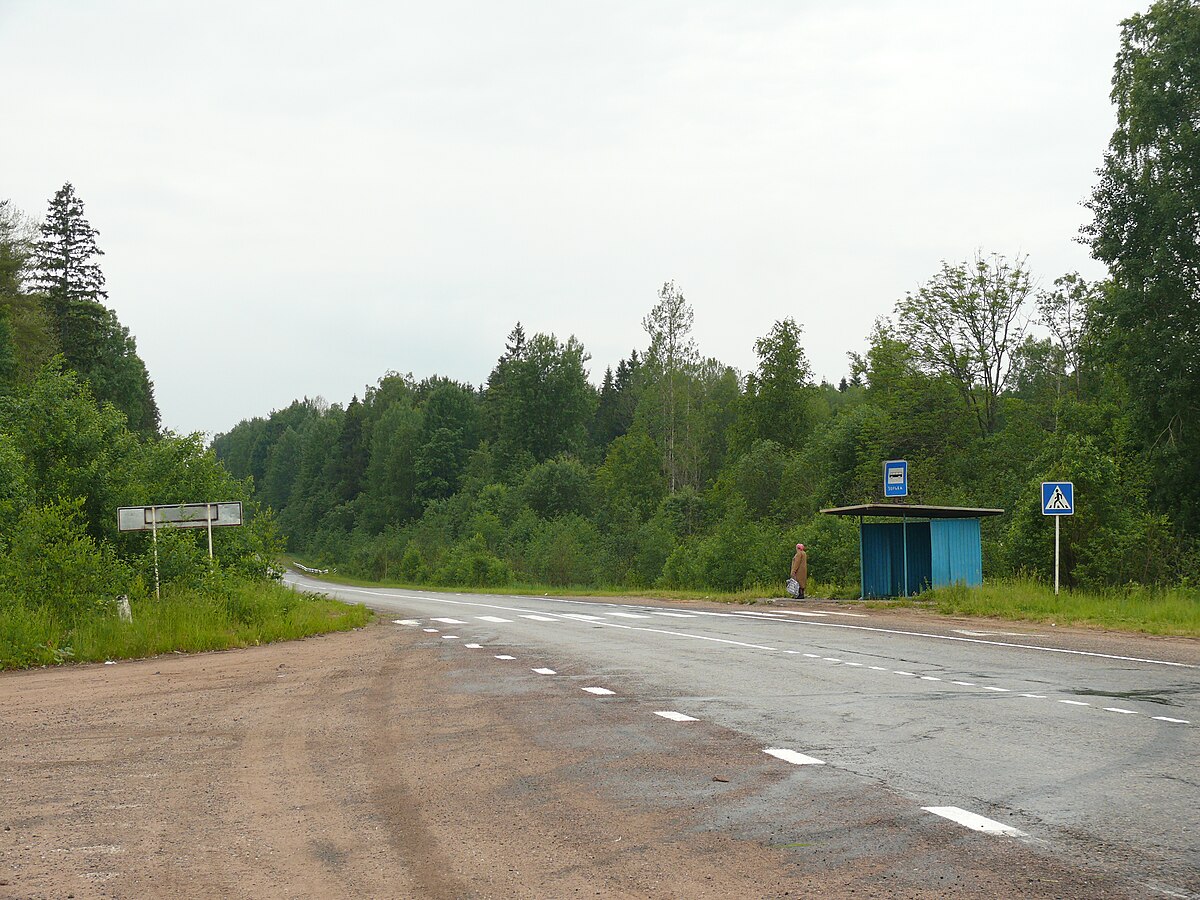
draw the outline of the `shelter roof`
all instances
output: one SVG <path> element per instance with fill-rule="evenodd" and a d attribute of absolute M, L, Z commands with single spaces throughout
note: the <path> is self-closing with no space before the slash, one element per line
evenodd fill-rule
<path fill-rule="evenodd" d="M 825 514 L 847 516 L 942 519 L 947 518 L 979 518 L 1000 515 L 1005 510 L 993 508 L 946 507 L 895 503 L 870 503 L 820 510 Z"/>

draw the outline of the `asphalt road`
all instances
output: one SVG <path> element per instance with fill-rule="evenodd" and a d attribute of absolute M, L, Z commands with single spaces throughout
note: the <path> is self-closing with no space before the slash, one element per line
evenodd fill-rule
<path fill-rule="evenodd" d="M 1074 634 L 993 623 L 932 621 L 822 603 L 721 607 L 442 593 L 335 585 L 288 573 L 292 585 L 374 607 L 406 628 L 420 628 L 447 647 L 516 658 L 497 662 L 581 677 L 581 685 L 657 701 L 662 711 L 711 722 L 747 736 L 788 764 L 828 766 L 865 791 L 885 786 L 949 828 L 973 827 L 996 841 L 1018 841 L 1144 895 L 1200 897 L 1200 643 Z"/>

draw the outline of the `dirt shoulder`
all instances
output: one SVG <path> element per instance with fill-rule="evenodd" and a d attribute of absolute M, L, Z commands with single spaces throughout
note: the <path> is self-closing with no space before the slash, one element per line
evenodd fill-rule
<path fill-rule="evenodd" d="M 1123 896 L 1122 889 L 1079 871 L 1065 870 L 1024 844 L 988 839 L 918 818 L 909 802 L 841 773 L 783 766 L 741 736 L 700 722 L 684 727 L 653 717 L 654 699 L 598 699 L 579 690 L 584 680 L 536 676 L 524 662 L 505 667 L 488 651 L 449 646 L 417 630 L 380 624 L 355 632 L 245 650 L 0 675 L 0 897 L 569 897 L 945 896 Z"/>

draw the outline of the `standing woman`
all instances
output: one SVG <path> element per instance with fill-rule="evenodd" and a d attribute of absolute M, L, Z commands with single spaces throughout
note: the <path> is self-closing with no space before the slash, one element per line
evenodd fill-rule
<path fill-rule="evenodd" d="M 790 577 L 798 583 L 799 587 L 798 599 L 804 599 L 807 585 L 807 555 L 803 544 L 796 544 L 796 552 L 791 567 Z"/>

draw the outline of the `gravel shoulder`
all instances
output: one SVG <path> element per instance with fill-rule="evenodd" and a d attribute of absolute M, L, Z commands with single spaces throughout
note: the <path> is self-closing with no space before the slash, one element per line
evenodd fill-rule
<path fill-rule="evenodd" d="M 533 661 L 498 662 L 492 652 L 447 645 L 416 630 L 381 624 L 354 632 L 244 650 L 0 675 L 0 897 L 570 897 L 746 897 L 1137 896 L 1136 891 L 1083 869 L 1066 869 L 1034 845 L 982 836 L 920 818 L 906 799 L 844 771 L 782 765 L 742 736 L 704 723 L 676 724 L 651 715 L 663 702 L 651 697 L 597 698 L 583 692 L 587 673 L 532 674 Z"/>

